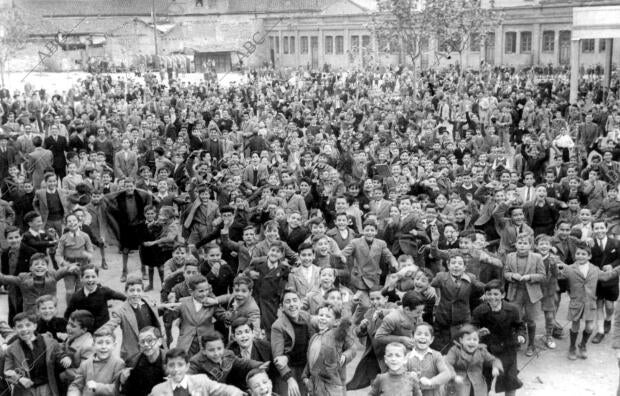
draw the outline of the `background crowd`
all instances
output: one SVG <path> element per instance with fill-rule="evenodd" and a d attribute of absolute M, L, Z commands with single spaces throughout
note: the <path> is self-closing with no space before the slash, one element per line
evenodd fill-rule
<path fill-rule="evenodd" d="M 3 392 L 35 396 L 132 394 L 188 396 L 193 393 L 271 395 L 272 389 L 282 396 L 337 395 L 370 386 L 371 395 L 486 395 L 490 389 L 512 395 L 522 386 L 516 363 L 522 343 L 525 357 L 534 357 L 540 347 L 554 349 L 558 338 L 569 337 L 568 360 L 588 359 L 587 343 L 602 343 L 611 331 L 620 269 L 620 103 L 615 76 L 607 88 L 599 74 L 589 70 L 580 81 L 578 103 L 568 102 L 568 72 L 546 68 L 522 70 L 483 67 L 479 70 L 448 69 L 415 75 L 409 68 L 376 68 L 360 71 L 256 70 L 248 73 L 246 82 L 223 87 L 214 80 L 194 85 L 149 74 L 136 81 L 97 73 L 59 94 L 25 85 L 24 92 L 2 90 L 0 150 L 0 282 L 9 294 L 9 322 L 0 326 L 5 342 Z M 118 271 L 125 293 L 99 284 L 99 270 Z M 561 303 L 568 304 L 569 330 L 559 324 L 556 314 Z M 114 245 L 122 257 L 121 269 L 107 264 Z M 144 293 L 157 289 L 161 300 L 151 302 Z M 364 346 L 358 366 L 348 365 Z M 58 313 L 58 298 L 66 300 L 66 310 Z M 110 311 L 108 300 L 124 301 Z M 60 278 L 66 293 L 56 293 Z M 356 371 L 348 384 L 346 370 Z M 122 341 L 114 335 L 120 326 Z"/>

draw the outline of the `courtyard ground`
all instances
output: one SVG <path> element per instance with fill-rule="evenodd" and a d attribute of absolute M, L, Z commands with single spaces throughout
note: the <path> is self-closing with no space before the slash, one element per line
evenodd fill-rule
<path fill-rule="evenodd" d="M 547 350 L 540 346 L 538 357 L 528 358 L 521 352 L 518 357 L 520 376 L 525 386 L 517 393 L 521 396 L 611 396 L 615 395 L 618 378 L 618 367 L 615 356 L 615 352 L 611 347 L 611 337 L 606 337 L 600 345 L 588 344 L 589 359 L 585 360 L 569 361 L 566 357 L 568 346 L 567 337 L 558 341 L 557 350 Z M 119 291 L 124 291 L 124 284 L 120 283 L 121 265 L 121 259 L 115 248 L 108 248 L 106 253 L 110 269 L 100 272 L 100 283 Z M 0 320 L 6 320 L 7 314 L 6 295 L 1 295 L 0 300 Z M 159 302 L 159 294 L 160 284 L 156 274 L 155 291 L 148 292 L 148 298 L 155 302 Z M 559 315 L 559 322 L 563 325 L 567 323 L 565 319 L 567 303 L 567 299 L 564 295 Z M 138 258 L 135 253 L 130 256 L 130 271 L 139 271 Z M 348 374 L 350 378 L 363 350 L 359 349 L 356 360 L 348 366 Z M 348 392 L 348 396 L 358 396 L 367 395 L 367 389 L 362 391 Z M 64 283 L 59 281 L 59 295 L 64 295 Z M 66 306 L 64 299 L 59 302 L 59 308 L 62 313 Z M 537 329 L 542 329 L 544 325 L 540 322 Z M 565 333 L 568 333 L 569 325 L 565 325 Z M 100 261 L 97 255 L 94 262 L 98 264 Z M 117 346 L 123 341 L 119 338 Z M 120 329 L 117 336 L 121 337 Z"/>

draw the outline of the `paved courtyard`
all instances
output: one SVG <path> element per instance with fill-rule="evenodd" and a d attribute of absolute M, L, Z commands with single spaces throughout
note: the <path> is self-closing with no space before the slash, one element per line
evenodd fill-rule
<path fill-rule="evenodd" d="M 519 367 L 521 372 L 520 376 L 525 385 L 518 393 L 519 395 L 536 396 L 610 396 L 615 395 L 619 375 L 614 351 L 611 347 L 611 337 L 606 337 L 602 343 L 598 345 L 588 344 L 589 356 L 588 360 L 569 361 L 566 357 L 568 341 L 566 337 L 558 342 L 558 348 L 554 350 L 539 349 L 539 356 L 532 359 L 525 357 L 523 353 L 519 353 Z M 124 284 L 120 283 L 121 265 L 121 260 L 116 248 L 108 248 L 106 253 L 110 269 L 100 273 L 101 283 L 118 291 L 124 291 Z M 0 318 L 6 320 L 7 314 L 6 295 L 1 295 L 0 300 Z M 563 297 L 559 318 L 561 324 L 566 324 L 565 318 L 567 302 L 567 298 Z M 159 301 L 159 293 L 160 285 L 156 275 L 155 291 L 149 292 L 148 296 L 154 301 Z M 130 271 L 139 271 L 138 255 L 134 253 L 130 258 Z M 360 348 L 357 358 L 349 367 L 348 373 L 351 377 L 362 352 Z M 348 392 L 348 396 L 358 396 L 367 395 L 367 390 Z M 62 280 L 59 284 L 59 295 L 64 294 L 64 285 Z M 59 303 L 61 312 L 65 309 L 66 303 L 63 298 Z M 100 259 L 96 256 L 94 262 L 99 263 Z M 121 331 L 117 330 L 118 336 L 121 337 Z M 542 329 L 542 322 L 537 328 Z M 564 331 L 568 332 L 568 324 Z M 119 338 L 117 345 L 121 343 Z"/>

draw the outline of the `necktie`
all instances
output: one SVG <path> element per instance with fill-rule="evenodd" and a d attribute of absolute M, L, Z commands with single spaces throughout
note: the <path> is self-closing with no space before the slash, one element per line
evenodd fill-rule
<path fill-rule="evenodd" d="M 241 349 L 241 357 L 244 359 L 250 359 L 251 357 L 250 351 L 249 348 L 245 348 L 247 349 Z"/>
<path fill-rule="evenodd" d="M 256 185 L 258 181 L 257 178 L 258 180 L 258 168 L 254 168 L 253 173 L 254 184 Z"/>
<path fill-rule="evenodd" d="M 605 250 L 605 244 L 603 239 L 599 239 L 599 246 L 602 252 L 603 251 Z"/>
<path fill-rule="evenodd" d="M 529 186 L 527 189 L 526 201 L 529 201 L 531 198 L 531 189 Z"/>

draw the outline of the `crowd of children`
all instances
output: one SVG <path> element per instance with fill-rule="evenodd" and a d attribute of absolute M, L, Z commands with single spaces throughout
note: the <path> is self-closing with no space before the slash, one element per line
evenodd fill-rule
<path fill-rule="evenodd" d="M 2 91 L 0 150 L 0 284 L 8 294 L 8 322 L 2 324 L 4 375 L 0 391 L 20 396 L 192 396 L 196 394 L 236 396 L 339 396 L 366 388 L 369 395 L 480 396 L 492 391 L 512 396 L 523 386 L 517 362 L 521 352 L 534 359 L 539 348 L 556 349 L 556 340 L 565 336 L 557 309 L 567 304 L 569 360 L 588 359 L 588 343 L 604 343 L 611 332 L 620 274 L 620 102 L 614 92 L 591 80 L 580 85 L 579 101 L 568 103 L 565 80 L 525 71 L 448 69 L 417 74 L 404 67 L 345 72 L 324 72 L 256 70 L 248 74 L 248 83 L 224 88 L 211 81 L 195 84 L 149 80 L 142 84 L 93 74 L 62 95 L 26 87 L 25 93 Z M 125 292 L 100 284 L 100 271 L 118 271 Z M 112 265 L 110 246 L 118 246 L 123 266 Z M 66 300 L 66 310 L 58 313 L 59 299 Z M 58 280 L 64 279 L 64 294 L 58 293 Z M 156 289 L 159 302 L 146 297 Z"/>

